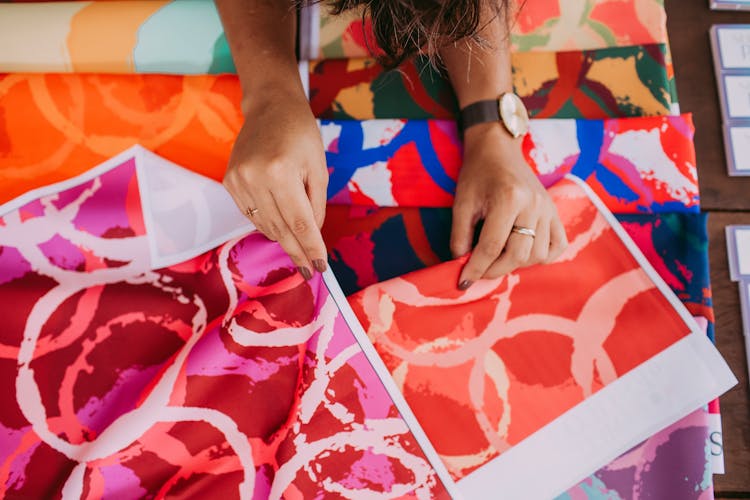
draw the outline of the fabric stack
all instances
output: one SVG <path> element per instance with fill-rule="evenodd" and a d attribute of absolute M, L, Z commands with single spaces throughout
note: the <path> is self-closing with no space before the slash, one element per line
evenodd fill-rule
<path fill-rule="evenodd" d="M 304 9 L 300 17 L 301 74 L 320 125 L 331 175 L 325 236 L 334 275 L 303 282 L 279 247 L 254 234 L 219 185 L 241 120 L 239 84 L 215 7 L 209 0 L 103 1 L 0 4 L 0 257 L 0 296 L 9 322 L 0 339 L 3 393 L 15 395 L 0 413 L 6 445 L 0 447 L 0 489 L 6 496 L 135 497 L 164 494 L 258 498 L 392 498 L 488 495 L 486 477 L 492 473 L 507 498 L 544 498 L 570 487 L 560 498 L 712 498 L 709 412 L 702 404 L 727 388 L 732 375 L 695 332 L 713 333 L 705 215 L 700 213 L 691 117 L 678 114 L 663 6 L 659 0 L 527 1 L 514 27 L 514 84 L 535 119 L 523 147 L 530 164 L 554 195 L 572 242 L 559 270 L 533 268 L 461 295 L 452 286 L 458 264 L 448 251 L 452 199 L 461 158 L 455 99 L 444 77 L 420 58 L 388 74 L 369 56 L 366 27 L 357 13 L 331 19 L 318 4 Z M 576 316 L 608 285 L 610 309 L 572 327 L 561 317 Z M 556 320 L 523 326 L 517 336 L 498 335 L 492 321 L 514 324 L 542 316 Z M 442 357 L 451 347 L 480 344 L 497 334 L 492 349 L 470 349 L 461 363 Z M 568 299 L 559 298 L 575 270 L 592 278 Z M 605 414 L 610 427 L 582 426 L 586 419 Z M 572 332 L 588 335 L 609 324 L 590 347 Z M 691 354 L 674 354 L 687 344 Z"/>
<path fill-rule="evenodd" d="M 709 337 L 713 339 L 713 316 L 708 268 L 706 216 L 699 211 L 696 164 L 692 144 L 692 123 L 689 115 L 680 115 L 666 31 L 666 16 L 662 1 L 624 2 L 596 1 L 526 1 L 513 28 L 513 72 L 515 89 L 533 116 L 552 120 L 533 120 L 526 147 L 531 164 L 548 184 L 554 183 L 562 172 L 571 172 L 590 184 L 687 308 L 706 325 Z M 358 13 L 335 19 L 312 7 L 301 20 L 307 25 L 308 43 L 301 48 L 310 59 L 310 96 L 314 112 L 326 119 L 453 119 L 457 106 L 446 79 L 421 59 L 406 65 L 401 72 L 384 73 L 372 59 L 366 59 L 373 44 Z M 407 200 L 395 185 L 392 191 L 402 208 L 329 207 L 326 233 L 333 265 L 344 291 L 351 293 L 380 280 L 385 280 L 450 259 L 449 244 L 451 210 L 438 207 L 421 186 L 422 203 Z M 661 432 L 568 491 L 562 498 L 641 498 L 648 497 L 711 498 L 711 466 L 723 472 L 723 457 L 713 457 L 707 440 L 710 432 L 720 429 L 717 400 L 710 405 L 714 418 L 702 410 L 672 428 Z M 657 157 L 669 158 L 677 167 L 678 175 L 665 177 Z M 351 199 L 363 200 L 355 174 L 349 181 Z M 379 206 L 389 205 L 382 196 L 371 196 Z M 644 164 L 629 156 L 640 150 Z M 650 134 L 655 147 L 644 152 Z M 558 168 L 549 168 L 554 159 L 563 159 Z M 679 455 L 666 460 L 666 454 L 679 449 Z M 630 138 L 618 146 L 618 136 Z M 643 473 L 657 466 L 659 473 Z M 404 208 L 407 203 L 421 208 Z"/>

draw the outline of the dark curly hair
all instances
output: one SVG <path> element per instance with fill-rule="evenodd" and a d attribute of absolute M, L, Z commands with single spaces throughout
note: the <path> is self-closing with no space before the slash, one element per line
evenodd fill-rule
<path fill-rule="evenodd" d="M 493 17 L 500 16 L 505 20 L 509 19 L 510 0 L 319 0 L 330 6 L 335 15 L 354 8 L 362 9 L 363 22 L 367 17 L 371 18 L 375 45 L 383 51 L 384 56 L 379 57 L 381 63 L 388 67 L 395 67 L 419 52 L 423 52 L 434 62 L 440 48 L 450 43 L 466 38 L 473 40 L 481 45 L 485 42 L 477 35 L 480 30 L 480 15 L 486 8 Z M 370 51 L 375 54 L 374 47 L 370 46 Z M 374 42 L 366 37 L 367 44 Z"/>

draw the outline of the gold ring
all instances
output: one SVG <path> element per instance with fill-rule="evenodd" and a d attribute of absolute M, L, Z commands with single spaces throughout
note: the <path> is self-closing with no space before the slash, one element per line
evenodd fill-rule
<path fill-rule="evenodd" d="M 535 238 L 536 234 L 534 230 L 530 228 L 523 227 L 514 225 L 511 230 L 511 232 L 514 232 L 523 235 L 529 236 L 533 238 Z"/>
<path fill-rule="evenodd" d="M 247 208 L 245 211 L 245 215 L 249 217 L 252 217 L 259 212 L 259 209 L 257 208 Z"/>

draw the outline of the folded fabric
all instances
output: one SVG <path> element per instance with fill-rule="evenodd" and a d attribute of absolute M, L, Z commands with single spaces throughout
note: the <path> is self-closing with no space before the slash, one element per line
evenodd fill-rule
<path fill-rule="evenodd" d="M 523 99 L 532 117 L 551 118 L 581 118 L 596 119 L 613 117 L 669 115 L 671 102 L 670 85 L 665 62 L 666 44 L 619 47 L 585 51 L 513 53 L 513 76 L 515 91 Z M 438 118 L 453 119 L 456 115 L 457 104 L 448 80 L 423 57 L 403 64 L 398 71 L 387 72 L 373 59 L 335 59 L 310 62 L 310 102 L 315 116 L 330 119 L 353 119 L 394 118 L 417 119 Z"/>
<path fill-rule="evenodd" d="M 210 0 L 118 0 L 105 2 L 89 1 L 65 1 L 34 3 L 0 3 L 0 72 L 105 72 L 216 73 L 233 71 L 232 59 L 214 3 Z M 556 51 L 596 49 L 616 46 L 665 43 L 667 39 L 663 4 L 658 0 L 590 0 L 563 7 L 559 0 L 535 0 L 525 2 L 512 28 L 516 51 Z M 332 19 L 318 4 L 304 8 L 299 32 L 302 59 L 356 58 L 371 56 L 363 33 L 361 16 L 356 9 Z"/>
<path fill-rule="evenodd" d="M 694 147 L 692 141 L 694 131 L 690 115 L 599 120 L 532 120 L 530 132 L 524 139 L 523 149 L 527 160 L 545 185 L 551 185 L 569 172 L 586 180 L 612 211 L 622 213 L 677 211 L 698 211 L 698 189 Z M 437 207 L 451 205 L 461 159 L 461 147 L 454 121 L 422 120 L 323 121 L 321 126 L 330 176 L 328 189 L 329 201 L 336 204 Z"/>
<path fill-rule="evenodd" d="M 137 143 L 187 168 L 218 180 L 223 176 L 233 143 L 243 121 L 240 109 L 241 92 L 235 76 L 102 75 L 53 75 L 11 74 L 0 78 L 0 204 L 31 189 L 70 178 Z M 614 212 L 698 211 L 698 198 L 691 118 L 686 116 L 610 120 L 533 120 L 532 134 L 526 138 L 524 151 L 547 184 L 570 172 L 587 179 Z M 330 192 L 333 202 L 375 205 L 450 206 L 460 159 L 458 135 L 453 122 L 380 120 L 361 122 L 323 122 L 322 128 L 331 175 Z"/>
<path fill-rule="evenodd" d="M 123 1 L 73 1 L 69 2 L 0 4 L 0 72 L 44 72 L 157 73 L 197 74 L 231 72 L 235 70 L 231 56 L 213 0 L 127 0 Z"/>
<path fill-rule="evenodd" d="M 329 263 L 346 294 L 352 294 L 372 284 L 451 260 L 449 245 L 452 218 L 451 209 L 402 207 L 386 208 L 328 205 L 323 235 L 329 250 Z M 657 214 L 617 214 L 617 219 L 661 277 L 678 297 L 692 315 L 704 321 L 707 335 L 714 341 L 714 320 L 708 264 L 708 243 L 705 213 L 662 213 Z M 712 486 L 703 480 L 705 469 L 722 470 L 723 459 L 712 454 L 710 462 L 705 456 L 706 438 L 696 444 L 699 435 L 708 436 L 709 431 L 722 433 L 718 405 L 715 410 L 709 423 L 707 415 L 703 415 L 703 424 L 686 432 L 679 432 L 668 439 L 682 451 L 680 460 L 670 460 L 671 466 L 661 468 L 658 474 L 635 473 L 646 470 L 654 455 L 633 450 L 638 466 L 619 471 L 627 480 L 616 474 L 607 474 L 606 484 L 623 495 L 611 498 L 633 498 L 622 491 L 672 491 L 658 487 L 681 483 L 685 475 L 700 480 L 687 482 L 695 487 L 695 495 L 683 498 L 698 498 Z M 603 494 L 602 480 L 592 477 L 570 499 L 580 498 L 582 488 L 591 493 L 587 498 L 600 498 L 592 492 Z M 658 434 L 651 439 L 655 444 L 668 441 Z M 619 464 L 631 462 L 618 459 Z"/>
<path fill-rule="evenodd" d="M 628 500 L 642 498 L 678 498 L 682 500 L 708 500 L 714 498 L 711 477 L 712 470 L 705 451 L 709 432 L 706 410 L 700 409 L 651 437 L 642 444 L 619 457 L 558 497 L 556 500 Z"/>
<path fill-rule="evenodd" d="M 331 276 L 304 281 L 280 247 L 256 233 L 246 235 L 249 226 L 220 185 L 135 149 L 80 177 L 15 201 L 0 217 L 0 302 L 8 312 L 0 337 L 1 388 L 6 396 L 0 412 L 4 446 L 0 447 L 0 490 L 5 497 L 128 498 L 159 497 L 291 498 L 350 497 L 448 498 L 446 491 L 429 459 L 367 358 L 340 306 L 350 313 Z M 244 234 L 203 254 L 203 248 L 239 230 Z M 192 226 L 195 233 L 170 233 L 171 226 Z"/>
<path fill-rule="evenodd" d="M 390 279 L 452 259 L 449 246 L 452 215 L 449 208 L 416 208 L 412 207 L 372 208 L 353 206 L 328 205 L 322 234 L 329 250 L 329 261 L 344 292 L 349 295 L 375 283 Z M 616 214 L 619 222 L 660 276 L 694 316 L 702 316 L 713 322 L 707 251 L 706 213 L 661 213 L 657 214 Z"/>
<path fill-rule="evenodd" d="M 709 338 L 714 339 L 714 317 L 711 292 L 708 252 L 707 213 L 686 214 L 666 213 L 664 214 L 619 214 L 615 216 L 661 277 L 694 316 L 704 317 L 708 321 L 707 330 Z"/>
<path fill-rule="evenodd" d="M 517 51 L 541 50 L 548 51 L 584 50 L 618 46 L 663 43 L 667 42 L 666 15 L 662 0 L 584 0 L 573 3 L 560 0 L 529 0 L 522 3 L 520 10 L 511 25 L 513 48 Z M 369 17 L 363 21 L 361 11 L 353 10 L 334 17 L 325 8 L 316 3 L 303 9 L 300 20 L 300 29 L 303 36 L 300 41 L 302 58 L 314 59 L 351 58 L 368 57 L 378 52 Z"/>
<path fill-rule="evenodd" d="M 350 297 L 350 303 L 431 441 L 463 492 L 478 495 L 501 483 L 508 498 L 548 498 L 573 485 L 590 472 L 591 465 L 602 466 L 648 436 L 705 403 L 697 395 L 704 378 L 718 375 L 722 365 L 697 367 L 685 364 L 688 357 L 701 366 L 717 351 L 612 217 L 581 182 L 570 176 L 550 189 L 572 243 L 557 263 L 526 268 L 494 281 L 478 282 L 464 292 L 455 287 L 463 260 L 445 263 L 368 287 Z M 575 293 L 560 293 L 576 275 Z M 648 310 L 649 327 L 643 328 L 643 313 Z M 544 453 L 552 447 L 559 453 Z"/>
<path fill-rule="evenodd" d="M 189 169 L 218 180 L 222 178 L 234 140 L 243 122 L 240 106 L 241 91 L 236 77 L 224 76 L 111 75 L 43 75 L 10 74 L 0 76 L 0 186 L 0 203 L 16 197 L 31 189 L 74 177 L 135 144 L 139 144 Z"/>

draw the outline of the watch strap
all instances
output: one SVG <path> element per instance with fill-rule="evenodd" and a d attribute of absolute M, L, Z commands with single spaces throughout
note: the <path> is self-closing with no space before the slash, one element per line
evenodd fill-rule
<path fill-rule="evenodd" d="M 460 111 L 460 118 L 461 128 L 464 130 L 471 126 L 488 122 L 496 122 L 501 120 L 499 109 L 499 99 L 491 99 L 478 101 L 468 105 Z"/>

